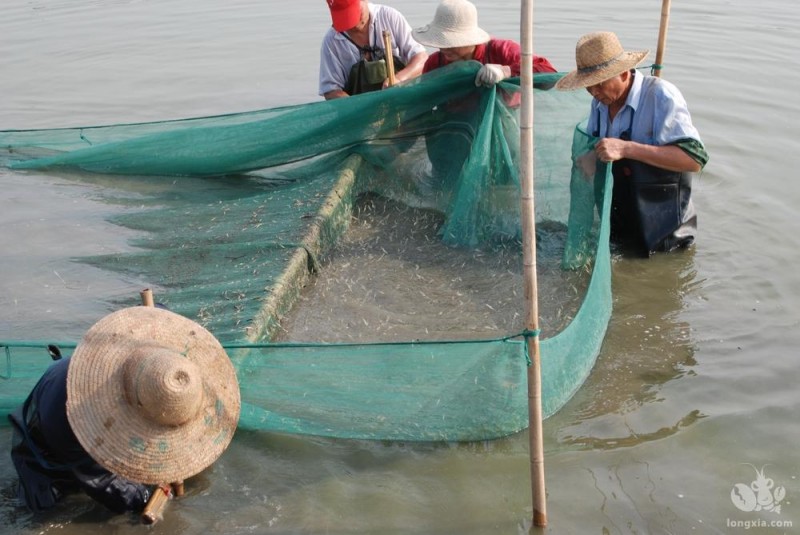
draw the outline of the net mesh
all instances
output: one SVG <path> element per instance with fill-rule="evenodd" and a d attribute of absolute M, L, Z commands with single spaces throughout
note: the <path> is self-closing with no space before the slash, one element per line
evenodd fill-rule
<path fill-rule="evenodd" d="M 379 331 L 371 342 L 343 343 L 323 328 L 302 342 L 275 339 L 291 337 L 280 322 L 291 313 L 310 277 L 336 259 L 336 249 L 354 217 L 354 206 L 368 194 L 435 214 L 436 245 L 452 258 L 466 250 L 513 258 L 511 272 L 521 273 L 519 177 L 518 80 L 507 81 L 494 88 L 476 87 L 473 82 L 479 64 L 461 61 L 399 87 L 345 99 L 231 115 L 141 124 L 50 130 L 0 132 L 1 163 L 19 172 L 43 170 L 82 180 L 103 181 L 105 201 L 130 207 L 112 222 L 138 232 L 131 251 L 73 259 L 103 269 L 152 281 L 160 303 L 202 324 L 222 341 L 236 367 L 244 404 L 240 425 L 246 428 L 347 438 L 397 440 L 484 440 L 512 434 L 527 427 L 526 340 L 520 314 L 487 332 L 448 339 L 445 333 L 399 340 Z M 578 126 L 588 108 L 587 95 L 549 90 L 559 75 L 537 75 L 535 79 L 535 181 L 538 264 L 552 294 L 577 295 L 574 311 L 542 312 L 543 409 L 546 417 L 560 409 L 588 376 L 602 342 L 611 309 L 608 237 L 609 169 L 591 160 L 593 140 Z M 0 375 L 0 411 L 7 412 L 20 404 L 48 363 L 46 345 L 55 344 L 68 354 L 75 341 L 5 341 L 5 368 Z M 119 307 L 139 304 L 133 298 L 112 303 Z"/>

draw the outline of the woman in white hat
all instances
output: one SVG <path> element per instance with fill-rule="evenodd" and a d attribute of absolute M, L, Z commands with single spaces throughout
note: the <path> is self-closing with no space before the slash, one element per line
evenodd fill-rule
<path fill-rule="evenodd" d="M 478 18 L 476 6 L 467 0 L 442 0 L 436 10 L 434 18 L 430 24 L 414 30 L 412 34 L 416 41 L 426 46 L 440 50 L 430 55 L 423 68 L 424 73 L 457 61 L 474 60 L 483 64 L 476 77 L 476 85 L 491 86 L 508 77 L 519 76 L 521 50 L 518 42 L 492 38 L 489 34 L 478 26 Z M 534 56 L 533 72 L 557 72 L 545 57 Z"/>
<path fill-rule="evenodd" d="M 569 90 L 584 88 L 593 96 L 587 128 L 588 133 L 599 139 L 595 147 L 596 157 L 603 162 L 613 162 L 614 181 L 611 220 L 613 238 L 646 256 L 656 251 L 667 251 L 692 244 L 696 234 L 696 215 L 691 198 L 692 173 L 700 171 L 709 158 L 690 116 L 686 102 L 676 86 L 660 78 L 641 74 L 634 69 L 648 56 L 649 51 L 625 51 L 614 32 L 596 32 L 582 36 L 576 44 L 576 69 L 566 75 L 556 83 L 556 89 Z"/>
<path fill-rule="evenodd" d="M 115 512 L 142 511 L 156 485 L 168 492 L 169 484 L 183 481 L 205 469 L 224 451 L 233 436 L 240 410 L 239 388 L 234 369 L 220 343 L 203 327 L 177 314 L 155 307 L 132 307 L 110 314 L 91 327 L 71 356 L 50 366 L 21 407 L 9 416 L 14 428 L 11 456 L 19 477 L 19 497 L 34 512 L 52 507 L 63 494 L 80 489 Z"/>

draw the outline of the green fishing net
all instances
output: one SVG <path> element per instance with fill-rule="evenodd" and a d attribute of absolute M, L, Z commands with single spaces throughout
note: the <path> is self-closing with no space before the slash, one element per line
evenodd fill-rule
<path fill-rule="evenodd" d="M 476 63 L 461 61 L 404 85 L 351 98 L 230 115 L 148 123 L 48 130 L 0 131 L 0 163 L 19 173 L 42 172 L 103 184 L 104 201 L 128 207 L 112 223 L 137 232 L 125 252 L 72 259 L 105 270 L 153 282 L 159 303 L 206 326 L 224 345 L 236 367 L 243 400 L 242 428 L 360 439 L 458 441 L 498 438 L 527 428 L 527 334 L 520 318 L 494 327 L 490 336 L 427 336 L 422 330 L 414 337 L 346 343 L 320 328 L 312 340 L 287 340 L 280 323 L 293 312 L 305 285 L 336 258 L 336 251 L 354 218 L 354 209 L 367 194 L 435 215 L 435 244 L 447 260 L 477 249 L 492 257 L 506 255 L 513 259 L 512 271 L 521 271 L 518 80 L 508 80 L 493 88 L 475 87 Z M 563 406 L 588 376 L 600 348 L 611 311 L 608 239 L 609 170 L 592 159 L 593 140 L 578 126 L 588 110 L 588 95 L 551 89 L 559 74 L 535 75 L 535 195 L 538 267 L 560 273 L 547 292 L 578 296 L 574 310 L 554 315 L 542 310 L 543 411 L 547 417 Z M 67 355 L 78 341 L 53 341 L 45 331 L 39 341 L 0 341 L 6 357 L 0 373 L 0 412 L 7 413 L 20 404 L 48 363 L 46 345 L 56 345 Z M 112 303 L 115 308 L 139 304 L 133 298 Z M 439 259 L 434 267 L 439 270 L 456 269 Z"/>

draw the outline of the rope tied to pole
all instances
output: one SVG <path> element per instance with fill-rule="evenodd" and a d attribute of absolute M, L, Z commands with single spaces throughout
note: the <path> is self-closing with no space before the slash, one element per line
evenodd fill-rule
<path fill-rule="evenodd" d="M 540 329 L 526 329 L 519 334 L 524 338 L 525 351 L 524 352 L 526 360 L 526 366 L 529 367 L 533 364 L 530 356 L 529 346 L 530 342 L 538 337 L 540 333 Z"/>

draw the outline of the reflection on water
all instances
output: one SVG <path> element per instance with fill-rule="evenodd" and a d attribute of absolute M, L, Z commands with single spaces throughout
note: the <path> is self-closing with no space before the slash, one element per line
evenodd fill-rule
<path fill-rule="evenodd" d="M 695 187 L 702 228 L 697 250 L 640 261 L 623 259 L 614 263 L 615 309 L 603 351 L 589 381 L 566 408 L 545 422 L 550 533 L 731 533 L 725 519 L 771 521 L 773 517 L 738 511 L 730 501 L 730 488 L 753 478 L 746 464 L 773 464 L 768 473 L 794 497 L 800 493 L 797 451 L 797 275 L 792 268 L 798 252 L 796 158 L 797 70 L 784 68 L 795 39 L 799 12 L 794 2 L 770 0 L 760 3 L 710 1 L 673 3 L 664 77 L 679 84 L 713 159 Z M 233 0 L 224 4 L 201 1 L 9 1 L 2 6 L 2 128 L 42 128 L 207 115 L 315 100 L 319 38 L 329 19 L 323 4 Z M 260 435 L 240 436 L 206 475 L 209 488 L 170 504 L 164 521 L 147 531 L 172 534 L 297 533 L 517 533 L 530 512 L 526 434 L 491 443 L 486 450 L 406 447 Z M 43 328 L 74 339 L 109 310 L 109 302 L 138 294 L 140 282 L 55 266 L 75 246 L 77 255 L 127 247 L 120 230 L 103 232 L 102 218 L 73 186 L 20 173 L 2 174 L 3 261 L 1 330 L 37 339 Z M 655 48 L 660 5 L 615 2 L 593 3 L 564 0 L 536 4 L 535 47 L 562 70 L 574 65 L 574 40 L 586 31 L 615 30 L 630 48 Z M 79 496 L 36 520 L 12 502 L 13 468 L 8 460 L 0 464 L 0 533 L 142 534 L 135 517 L 109 515 Z M 479 5 L 481 26 L 498 37 L 510 38 L 518 33 L 518 2 Z M 406 0 L 400 6 L 414 27 L 431 21 L 431 2 Z M 762 533 L 795 532 L 799 524 L 797 500 L 790 500 L 778 518 L 794 522 L 794 530 L 760 529 Z M 758 73 L 726 84 L 741 66 L 758 66 Z M 47 218 L 59 224 L 54 233 L 37 225 Z M 661 440 L 653 440 L 662 429 L 679 431 Z M 0 445 L 9 443 L 8 428 L 0 428 Z M 10 227 L 11 212 L 26 216 Z"/>
<path fill-rule="evenodd" d="M 569 405 L 570 421 L 560 421 L 558 440 L 561 446 L 610 449 L 629 446 L 669 436 L 705 417 L 701 411 L 694 409 L 681 416 L 661 410 L 662 387 L 669 382 L 693 375 L 695 346 L 691 337 L 691 326 L 679 318 L 684 305 L 684 297 L 695 285 L 694 248 L 669 255 L 658 255 L 648 260 L 617 257 L 614 261 L 613 284 L 615 295 L 614 311 L 604 348 L 590 378 Z"/>

